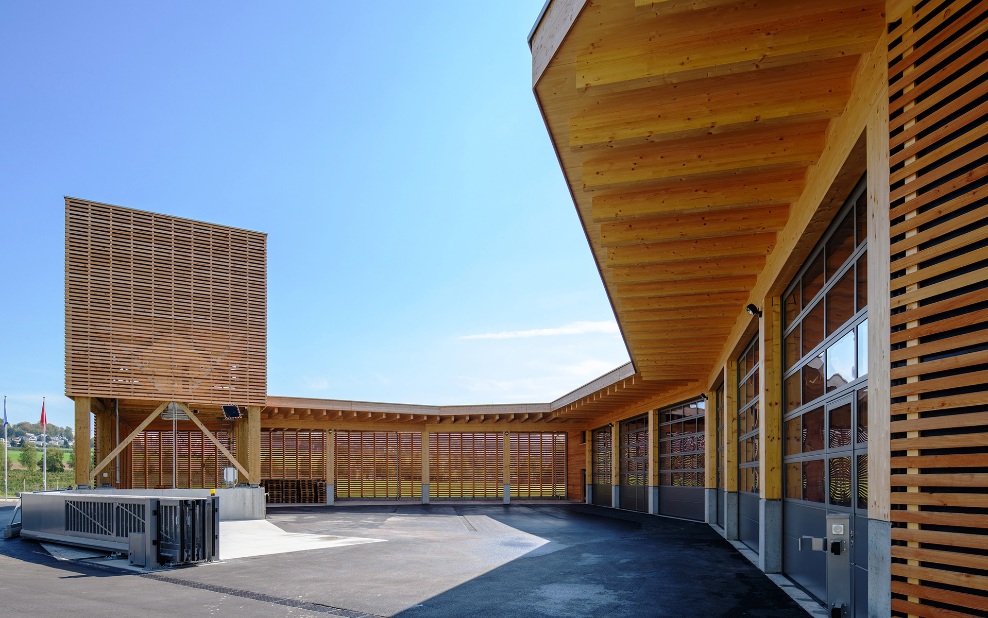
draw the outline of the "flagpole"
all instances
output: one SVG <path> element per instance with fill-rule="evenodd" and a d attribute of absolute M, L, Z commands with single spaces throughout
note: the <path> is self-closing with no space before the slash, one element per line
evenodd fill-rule
<path fill-rule="evenodd" d="M 43 396 L 42 417 L 43 441 L 43 487 L 44 491 L 47 491 L 47 438 L 46 421 L 44 407 L 44 402 L 45 398 Z"/>
<path fill-rule="evenodd" d="M 4 431 L 4 489 L 5 499 L 9 497 L 8 488 L 8 470 L 9 462 L 8 451 L 9 447 L 8 440 L 8 430 L 7 428 L 8 424 L 6 410 L 6 395 L 4 395 L 3 405 L 4 411 L 3 427 Z"/>

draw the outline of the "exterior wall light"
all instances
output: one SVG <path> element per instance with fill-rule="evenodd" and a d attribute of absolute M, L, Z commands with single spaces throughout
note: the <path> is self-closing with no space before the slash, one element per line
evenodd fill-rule
<path fill-rule="evenodd" d="M 747 312 L 751 315 L 757 316 L 758 318 L 762 317 L 762 311 L 758 309 L 756 305 L 750 302 L 745 308 Z"/>

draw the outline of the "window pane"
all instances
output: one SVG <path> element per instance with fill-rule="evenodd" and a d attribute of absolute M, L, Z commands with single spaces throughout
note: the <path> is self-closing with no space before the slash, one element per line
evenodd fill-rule
<path fill-rule="evenodd" d="M 803 481 L 804 499 L 809 501 L 821 503 L 825 502 L 824 483 L 824 464 L 823 460 L 803 461 L 802 471 Z"/>
<path fill-rule="evenodd" d="M 857 458 L 857 508 L 867 510 L 868 504 L 868 455 L 858 455 Z"/>
<path fill-rule="evenodd" d="M 824 336 L 824 302 L 818 302 L 816 306 L 805 316 L 802 322 L 802 351 L 803 355 L 807 354 L 823 340 Z"/>
<path fill-rule="evenodd" d="M 786 498 L 791 499 L 802 499 L 802 478 L 801 467 L 799 463 L 790 463 L 786 465 Z"/>
<path fill-rule="evenodd" d="M 846 447 L 851 445 L 851 404 L 849 403 L 830 410 L 829 440 L 829 447 L 833 449 L 837 448 Z"/>
<path fill-rule="evenodd" d="M 801 421 L 801 417 L 797 417 L 790 420 L 785 423 L 785 442 L 784 451 L 786 455 L 800 454 L 802 442 Z"/>
<path fill-rule="evenodd" d="M 783 328 L 792 323 L 793 319 L 797 316 L 801 309 L 800 296 L 800 287 L 797 283 L 789 294 L 785 296 L 783 303 L 784 307 L 783 317 L 784 321 Z"/>
<path fill-rule="evenodd" d="M 785 370 L 790 369 L 795 363 L 799 361 L 802 355 L 801 351 L 800 332 L 800 327 L 796 326 L 794 330 L 785 338 Z"/>
<path fill-rule="evenodd" d="M 857 245 L 864 243 L 867 239 L 867 191 L 861 193 L 861 195 L 857 201 L 855 206 Z"/>
<path fill-rule="evenodd" d="M 857 391 L 857 443 L 867 443 L 868 439 L 868 411 L 867 388 L 862 388 Z"/>
<path fill-rule="evenodd" d="M 824 354 L 820 355 L 810 360 L 802 369 L 803 397 L 803 402 L 809 402 L 814 400 L 824 394 Z"/>
<path fill-rule="evenodd" d="M 802 306 L 805 307 L 809 305 L 822 288 L 824 280 L 824 256 L 822 250 L 818 254 L 802 277 Z"/>
<path fill-rule="evenodd" d="M 826 270 L 828 279 L 832 278 L 853 252 L 855 247 L 853 211 L 847 213 L 837 227 L 826 246 Z"/>
<path fill-rule="evenodd" d="M 857 348 L 858 354 L 857 371 L 859 378 L 868 374 L 868 323 L 867 319 L 857 326 Z"/>
<path fill-rule="evenodd" d="M 793 410 L 801 405 L 801 374 L 797 372 L 785 380 L 785 411 Z"/>
<path fill-rule="evenodd" d="M 830 483 L 830 505 L 851 507 L 851 461 L 850 457 L 838 457 L 829 460 Z"/>
<path fill-rule="evenodd" d="M 864 252 L 858 259 L 856 264 L 857 274 L 857 293 L 856 310 L 859 310 L 867 306 L 867 252 Z"/>
<path fill-rule="evenodd" d="M 824 409 L 821 407 L 804 414 L 803 417 L 802 452 L 810 452 L 824 449 Z"/>
<path fill-rule="evenodd" d="M 853 329 L 828 348 L 827 353 L 827 392 L 833 391 L 851 382 L 855 377 L 855 357 L 856 353 L 855 342 L 855 334 Z"/>
<path fill-rule="evenodd" d="M 837 331 L 843 325 L 851 319 L 855 312 L 854 307 L 854 270 L 852 269 L 846 272 L 831 290 L 827 293 L 826 316 L 826 331 L 828 335 Z"/>

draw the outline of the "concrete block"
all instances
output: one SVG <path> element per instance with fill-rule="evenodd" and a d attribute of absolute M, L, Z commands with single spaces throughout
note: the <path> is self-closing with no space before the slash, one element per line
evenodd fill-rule
<path fill-rule="evenodd" d="M 705 505 L 705 522 L 708 524 L 717 524 L 717 493 L 719 491 L 715 488 L 706 488 L 704 493 Z"/>
<path fill-rule="evenodd" d="M 891 522 L 869 519 L 868 524 L 868 598 L 869 616 L 891 616 L 891 576 L 890 571 L 891 559 L 890 555 L 891 545 Z"/>
<path fill-rule="evenodd" d="M 739 540 L 739 530 L 738 526 L 739 516 L 739 498 L 737 492 L 725 492 L 725 515 L 724 526 L 725 538 L 729 540 Z"/>
<path fill-rule="evenodd" d="M 656 486 L 650 486 L 646 489 L 648 490 L 648 500 L 647 502 L 649 514 L 657 515 L 659 511 L 659 488 Z"/>
<path fill-rule="evenodd" d="M 772 500 L 760 499 L 759 504 L 759 551 L 758 566 L 764 573 L 779 573 L 782 569 L 783 543 L 782 520 L 782 500 Z"/>

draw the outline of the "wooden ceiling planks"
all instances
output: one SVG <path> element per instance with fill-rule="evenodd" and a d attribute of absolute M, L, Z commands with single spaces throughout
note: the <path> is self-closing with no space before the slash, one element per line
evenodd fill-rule
<path fill-rule="evenodd" d="M 845 110 L 862 54 L 872 50 L 884 26 L 884 2 L 855 0 L 772 2 L 709 0 L 602 0 L 587 4 L 562 35 L 551 33 L 558 46 L 533 87 L 636 368 L 644 382 L 666 380 L 659 393 L 677 389 L 676 379 L 692 383 L 710 373 L 718 356 L 716 349 L 742 319 L 754 283 L 806 185 L 806 175 L 822 154 L 830 122 Z M 547 24 L 539 24 L 532 48 L 548 40 Z"/>

